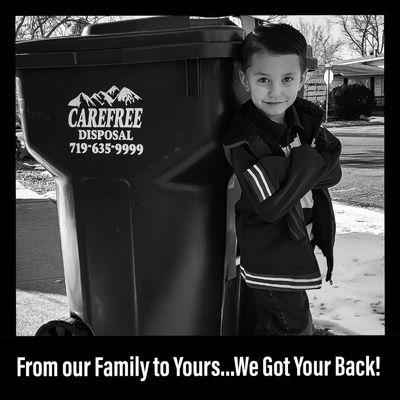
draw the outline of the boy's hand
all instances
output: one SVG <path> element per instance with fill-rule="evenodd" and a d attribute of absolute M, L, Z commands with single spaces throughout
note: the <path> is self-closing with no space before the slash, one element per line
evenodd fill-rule
<path fill-rule="evenodd" d="M 321 164 L 321 156 L 315 147 L 311 145 L 305 143 L 300 146 L 292 148 L 291 151 L 291 156 L 292 162 L 290 163 L 298 168 L 306 170 L 309 168 L 317 167 L 321 167 L 320 162 Z"/>
<path fill-rule="evenodd" d="M 321 152 L 325 151 L 329 153 L 334 153 L 341 149 L 340 143 L 338 139 L 330 132 L 325 127 L 321 126 L 321 127 L 314 140 L 313 139 L 315 149 L 319 152 Z"/>
<path fill-rule="evenodd" d="M 316 150 L 324 160 L 324 164 L 323 173 L 318 182 L 314 185 L 313 189 L 329 188 L 337 184 L 340 180 L 342 175 L 340 165 L 341 142 L 330 132 L 322 126 L 314 141 Z"/>

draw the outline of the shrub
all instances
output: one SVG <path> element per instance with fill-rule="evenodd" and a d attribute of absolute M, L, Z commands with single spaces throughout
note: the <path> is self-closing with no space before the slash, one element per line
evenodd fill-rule
<path fill-rule="evenodd" d="M 374 98 L 374 93 L 364 85 L 356 83 L 357 84 L 344 85 L 334 88 L 329 94 L 330 111 L 339 119 L 346 120 L 351 120 L 358 119 L 361 115 L 370 116 L 375 107 Z"/>
<path fill-rule="evenodd" d="M 21 160 L 22 150 L 22 146 L 20 141 L 18 137 L 16 135 L 16 150 L 15 157 L 16 161 L 20 161 Z"/>

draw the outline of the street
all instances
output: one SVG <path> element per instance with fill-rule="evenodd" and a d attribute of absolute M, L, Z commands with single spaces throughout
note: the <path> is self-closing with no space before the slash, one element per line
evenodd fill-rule
<path fill-rule="evenodd" d="M 335 128 L 328 128 L 334 135 L 338 137 L 342 144 L 342 148 L 341 163 L 342 167 L 365 168 L 383 168 L 384 162 L 384 125 L 372 125 L 368 126 L 358 126 Z"/>
<path fill-rule="evenodd" d="M 340 202 L 363 207 L 384 209 L 384 125 L 370 125 L 368 126 L 357 126 L 334 128 L 328 128 L 342 142 L 342 153 L 340 158 L 342 170 L 342 178 L 338 185 L 329 189 L 333 200 Z"/>

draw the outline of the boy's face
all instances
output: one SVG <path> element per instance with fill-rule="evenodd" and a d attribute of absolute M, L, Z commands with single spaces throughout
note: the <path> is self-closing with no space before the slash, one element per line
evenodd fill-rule
<path fill-rule="evenodd" d="M 250 92 L 251 98 L 256 107 L 272 120 L 279 123 L 283 123 L 286 110 L 294 103 L 298 92 L 302 87 L 304 83 L 306 73 L 301 73 L 300 62 L 299 56 L 296 54 L 278 55 L 267 51 L 263 51 L 252 55 L 250 66 L 244 71 L 240 70 L 239 74 L 241 82 L 246 91 Z"/>

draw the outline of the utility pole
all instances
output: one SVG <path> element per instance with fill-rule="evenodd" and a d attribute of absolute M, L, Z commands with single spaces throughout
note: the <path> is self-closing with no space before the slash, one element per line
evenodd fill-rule
<path fill-rule="evenodd" d="M 331 83 L 333 79 L 333 73 L 331 69 L 332 64 L 329 62 L 325 64 L 325 66 L 326 70 L 324 74 L 324 79 L 326 86 L 326 111 L 325 120 L 326 124 L 328 121 L 328 105 L 329 99 L 328 101 L 329 95 L 329 88 Z"/>

